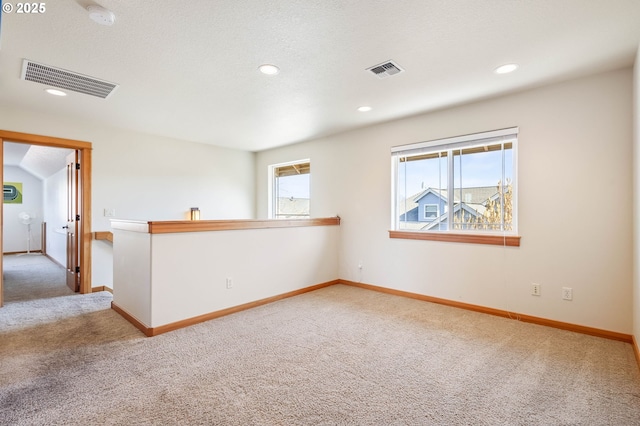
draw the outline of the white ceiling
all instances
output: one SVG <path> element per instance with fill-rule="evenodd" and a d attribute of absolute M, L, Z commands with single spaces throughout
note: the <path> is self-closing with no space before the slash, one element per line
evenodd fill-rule
<path fill-rule="evenodd" d="M 100 0 L 99 4 L 115 12 L 116 20 L 112 27 L 101 26 L 88 19 L 85 0 L 58 0 L 46 2 L 46 13 L 38 15 L 3 14 L 0 55 L 0 103 L 101 122 L 118 127 L 187 140 L 253 151 L 315 138 L 379 122 L 600 71 L 631 65 L 640 39 L 640 0 L 261 0 Z M 71 92 L 65 99 L 46 95 L 41 84 L 19 80 L 23 58 L 113 82 L 121 86 L 106 100 Z M 381 80 L 366 72 L 366 68 L 391 59 L 405 69 L 404 73 Z M 492 69 L 511 61 L 521 64 L 518 72 L 497 76 Z M 256 68 L 265 62 L 279 65 L 281 73 L 271 77 L 260 74 Z M 355 109 L 365 103 L 374 109 L 362 114 Z"/>
<path fill-rule="evenodd" d="M 74 151 L 67 149 L 32 145 L 20 143 L 4 142 L 3 161 L 3 165 L 19 167 L 33 175 L 41 179 L 45 179 L 65 168 L 67 163 L 65 158 Z"/>

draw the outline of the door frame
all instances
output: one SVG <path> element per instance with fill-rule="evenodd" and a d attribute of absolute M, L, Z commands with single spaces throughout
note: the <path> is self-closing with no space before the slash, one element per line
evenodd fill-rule
<path fill-rule="evenodd" d="M 81 167 L 80 171 L 82 184 L 81 191 L 81 204 L 79 210 L 81 220 L 79 225 L 80 265 L 80 294 L 92 293 L 91 280 L 91 247 L 92 243 L 91 220 L 91 194 L 92 146 L 90 142 L 17 132 L 0 130 L 0 159 L 4 165 L 4 142 L 10 142 L 53 147 L 73 149 L 79 151 Z M 2 253 L 3 213 L 3 202 L 0 206 L 0 253 Z M 0 272 L 0 307 L 3 306 L 4 300 L 3 278 Z M 0 255 L 0 271 L 3 271 L 2 258 Z"/>

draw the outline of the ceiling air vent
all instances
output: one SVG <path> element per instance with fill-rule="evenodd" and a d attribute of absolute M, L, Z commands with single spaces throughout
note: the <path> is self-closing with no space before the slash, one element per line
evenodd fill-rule
<path fill-rule="evenodd" d="M 23 62 L 22 79 L 26 81 L 30 81 L 62 89 L 65 89 L 105 99 L 119 86 L 116 84 L 112 83 L 69 71 L 33 62 L 26 59 Z"/>
<path fill-rule="evenodd" d="M 399 73 L 404 71 L 401 67 L 392 61 L 388 61 L 383 63 L 382 63 L 366 69 L 366 70 L 371 72 L 379 78 L 382 79 Z"/>

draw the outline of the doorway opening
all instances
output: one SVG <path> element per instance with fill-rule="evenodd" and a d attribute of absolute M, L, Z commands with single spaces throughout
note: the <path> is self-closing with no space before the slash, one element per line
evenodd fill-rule
<path fill-rule="evenodd" d="M 59 232 L 65 241 L 64 254 L 59 253 L 61 246 L 59 241 L 55 246 L 56 254 L 54 260 L 66 267 L 66 282 L 70 290 L 81 293 L 91 293 L 91 148 L 91 143 L 81 141 L 0 130 L 0 157 L 3 161 L 3 172 L 5 161 L 4 142 L 10 142 L 13 149 L 21 144 L 28 146 L 64 148 L 65 168 L 59 172 L 66 188 L 64 194 L 66 209 L 64 222 L 59 229 L 50 229 L 36 230 L 36 234 L 52 237 L 52 231 Z M 33 239 L 34 227 L 24 225 L 30 235 L 29 244 L 39 245 L 42 252 L 54 246 L 47 244 L 46 238 L 40 237 L 40 243 Z M 29 210 L 25 204 L 23 219 L 29 214 L 32 223 L 38 213 Z M 0 278 L 0 307 L 4 302 L 4 287 L 1 275 Z M 4 253 L 12 250 L 5 250 L 3 238 L 0 238 L 0 247 Z M 25 250 L 30 254 L 39 252 L 30 246 Z M 4 209 L 9 206 L 2 203 L 0 210 L 4 215 Z M 1 226 L 0 236 L 4 237 L 5 226 Z M 4 270 L 1 257 L 0 260 L 0 269 Z M 22 210 L 17 217 L 19 221 Z M 17 185 L 13 185 L 17 190 Z"/>

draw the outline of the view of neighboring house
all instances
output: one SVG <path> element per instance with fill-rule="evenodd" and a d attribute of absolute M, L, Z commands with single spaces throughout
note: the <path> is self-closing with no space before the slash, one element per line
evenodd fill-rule
<path fill-rule="evenodd" d="M 496 220 L 495 216 L 501 217 L 501 211 L 510 211 L 510 205 L 503 209 L 502 206 L 500 186 L 486 186 L 482 187 L 455 188 L 453 192 L 453 229 L 463 230 L 468 229 L 477 229 L 500 230 L 502 219 Z M 399 216 L 400 228 L 409 230 L 440 231 L 447 230 L 449 226 L 448 201 L 448 191 L 430 187 L 401 201 L 398 211 L 403 213 Z M 508 188 L 505 198 L 507 204 L 511 203 L 509 195 L 512 189 Z M 507 219 L 507 228 L 510 224 Z"/>
<path fill-rule="evenodd" d="M 277 207 L 275 217 L 282 219 L 291 218 L 309 218 L 309 198 L 283 197 L 277 197 Z"/>

